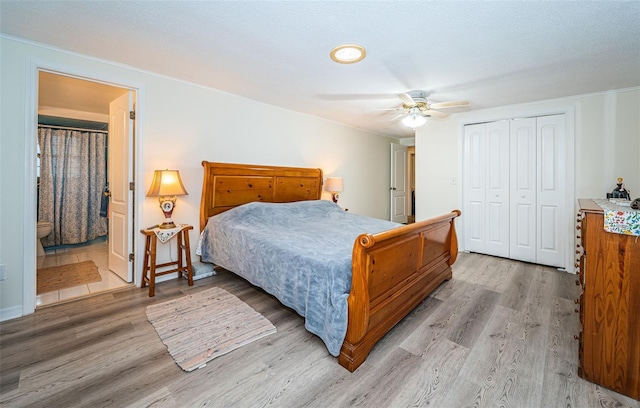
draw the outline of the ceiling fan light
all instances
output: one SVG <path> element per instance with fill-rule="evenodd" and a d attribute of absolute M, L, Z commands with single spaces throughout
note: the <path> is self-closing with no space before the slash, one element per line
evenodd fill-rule
<path fill-rule="evenodd" d="M 403 124 L 411 128 L 415 128 L 424 125 L 426 122 L 426 118 L 422 116 L 415 113 L 411 113 L 411 114 L 405 117 L 402 121 Z"/>
<path fill-rule="evenodd" d="M 358 62 L 364 59 L 366 55 L 366 51 L 364 47 L 354 44 L 345 44 L 336 47 L 332 49 L 330 55 L 332 60 L 339 63 L 346 64 L 350 64 Z"/>

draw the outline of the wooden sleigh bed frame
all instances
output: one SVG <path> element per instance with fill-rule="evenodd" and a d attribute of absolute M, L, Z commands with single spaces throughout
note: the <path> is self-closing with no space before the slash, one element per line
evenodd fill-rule
<path fill-rule="evenodd" d="M 457 209 L 448 214 L 376 234 L 362 233 L 354 243 L 352 258 L 352 284 L 348 302 L 348 324 L 346 336 L 338 358 L 340 364 L 352 372 L 362 364 L 376 343 L 435 289 L 444 281 L 452 278 L 451 265 L 455 262 L 458 250 L 454 219 L 462 214 Z M 322 194 L 323 174 L 321 169 L 316 169 L 218 163 L 203 161 L 204 175 L 200 213 L 200 232 L 204 229 L 208 218 L 240 205 L 256 201 L 277 203 L 320 199 Z"/>

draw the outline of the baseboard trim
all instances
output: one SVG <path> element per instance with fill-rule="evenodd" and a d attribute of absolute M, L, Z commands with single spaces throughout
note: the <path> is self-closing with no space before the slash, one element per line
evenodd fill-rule
<path fill-rule="evenodd" d="M 0 309 L 0 322 L 2 322 L 13 319 L 17 318 L 22 317 L 22 307 L 20 306 L 16 306 L 12 307 L 3 309 Z"/>

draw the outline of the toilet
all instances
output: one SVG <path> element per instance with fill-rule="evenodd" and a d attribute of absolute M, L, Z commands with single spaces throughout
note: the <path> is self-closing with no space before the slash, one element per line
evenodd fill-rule
<path fill-rule="evenodd" d="M 49 222 L 37 222 L 37 256 L 45 256 L 45 252 L 42 244 L 41 239 L 45 237 L 51 233 L 52 229 L 52 224 Z"/>

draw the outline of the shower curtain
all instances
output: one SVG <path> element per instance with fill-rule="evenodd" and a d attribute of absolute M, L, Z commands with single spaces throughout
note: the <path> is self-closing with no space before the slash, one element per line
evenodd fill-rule
<path fill-rule="evenodd" d="M 96 132 L 38 127 L 38 138 L 40 149 L 40 171 L 38 220 L 53 223 L 52 233 L 41 241 L 45 247 L 58 245 L 83 243 L 107 234 L 107 219 L 100 216 L 101 199 L 106 180 L 106 153 L 107 133 Z"/>

